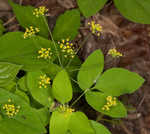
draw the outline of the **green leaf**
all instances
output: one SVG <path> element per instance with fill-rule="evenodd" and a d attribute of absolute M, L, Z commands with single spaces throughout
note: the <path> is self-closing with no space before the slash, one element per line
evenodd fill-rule
<path fill-rule="evenodd" d="M 81 65 L 82 63 L 79 57 L 77 56 L 79 55 L 75 55 L 75 56 L 71 62 L 70 61 L 70 66 L 72 66 L 77 67 Z"/>
<path fill-rule="evenodd" d="M 70 130 L 69 132 L 68 130 L 66 134 L 71 134 Z"/>
<path fill-rule="evenodd" d="M 127 112 L 125 107 L 124 106 L 121 102 L 117 100 L 117 105 L 112 107 L 111 107 L 109 111 L 102 110 L 102 107 L 107 103 L 106 99 L 108 95 L 105 94 L 100 92 L 92 92 L 90 91 L 86 93 L 86 99 L 89 105 L 97 111 L 109 116 L 113 117 L 114 118 L 120 118 L 125 117 L 127 116 Z"/>
<path fill-rule="evenodd" d="M 95 132 L 90 123 L 90 122 L 84 113 L 80 112 L 76 112 L 72 113 L 69 123 L 69 130 L 70 130 L 72 134 L 95 134 Z"/>
<path fill-rule="evenodd" d="M 44 126 L 48 125 L 50 116 L 50 113 L 47 107 L 43 107 L 45 108 L 35 109 L 37 113 L 38 114 L 40 119 L 41 119 L 41 123 L 42 122 Z"/>
<path fill-rule="evenodd" d="M 24 92 L 18 89 L 16 89 L 15 94 L 19 96 L 23 99 L 28 103 L 30 103 L 30 101 L 28 95 Z"/>
<path fill-rule="evenodd" d="M 7 86 L 4 86 L 2 87 L 8 91 L 13 92 L 11 93 L 15 92 L 17 84 L 16 86 L 16 84 L 15 80 L 11 81 Z"/>
<path fill-rule="evenodd" d="M 29 95 L 30 99 L 30 104 L 32 108 L 39 109 L 43 108 L 43 105 L 41 104 L 33 98 L 31 94 L 29 94 L 30 96 Z"/>
<path fill-rule="evenodd" d="M 44 72 L 53 79 L 54 79 L 58 72 L 59 72 L 63 69 L 61 67 L 56 64 L 52 63 L 50 63 L 43 69 L 41 70 Z"/>
<path fill-rule="evenodd" d="M 2 119 L 0 121 L 0 133 L 3 134 L 20 134 L 18 133 L 25 134 L 39 134 L 46 133 L 46 131 L 44 127 L 41 122 L 41 121 L 38 116 L 27 103 L 18 96 L 15 95 L 11 93 L 4 89 L 0 89 L 0 108 L 2 116 Z M 3 109 L 2 111 L 2 107 L 3 105 L 8 103 L 8 99 L 11 99 L 13 104 L 17 105 L 15 106 L 20 106 L 20 109 L 16 116 L 12 117 L 13 118 L 8 118 Z"/>
<path fill-rule="evenodd" d="M 4 35 L 5 36 L 0 37 L 0 47 L 1 45 L 0 52 L 0 61 L 2 61 L 11 62 L 11 63 L 24 65 L 23 68 L 25 70 L 30 71 L 34 70 L 33 71 L 41 69 L 48 65 L 48 63 L 53 61 L 56 58 L 55 53 L 55 49 L 53 44 L 51 41 L 38 36 L 36 36 L 32 38 L 24 39 L 23 37 L 23 33 L 21 32 L 10 32 Z M 36 58 L 39 56 L 38 51 L 42 48 L 51 48 L 51 50 L 53 53 L 53 55 L 51 59 L 50 60 L 40 59 Z"/>
<path fill-rule="evenodd" d="M 40 29 L 39 35 L 44 36 L 42 37 L 48 38 L 48 34 L 49 35 L 47 24 L 46 26 L 44 19 L 46 19 L 42 16 L 36 17 L 37 16 L 33 15 L 33 12 L 35 8 L 30 6 L 23 6 L 13 3 L 12 0 L 8 0 L 10 5 L 11 5 L 15 14 L 17 19 L 22 27 L 27 28 L 25 27 L 29 27 L 31 26 L 36 27 Z"/>
<path fill-rule="evenodd" d="M 63 15 L 59 16 L 56 22 L 56 24 L 53 31 L 53 37 L 55 40 L 59 40 L 69 38 L 72 40 L 76 37 L 78 33 L 78 29 L 80 28 L 80 12 L 76 9 L 74 9 L 70 11 L 66 11 Z"/>
<path fill-rule="evenodd" d="M 26 75 L 24 76 L 23 77 L 19 79 L 18 84 L 21 90 L 26 91 L 24 92 L 28 91 L 27 84 L 27 80 L 25 79 L 27 79 Z"/>
<path fill-rule="evenodd" d="M 97 82 L 95 87 L 94 88 L 104 92 L 105 93 L 107 93 L 114 96 L 119 96 L 123 94 L 129 93 L 133 93 L 135 91 L 144 83 L 144 79 L 136 73 L 135 72 L 131 72 L 125 69 L 119 68 L 113 68 L 111 69 L 110 69 L 104 72 L 99 78 Z"/>
<path fill-rule="evenodd" d="M 59 102 L 63 104 L 69 102 L 72 98 L 72 88 L 70 80 L 68 75 L 66 71 L 64 70 L 63 70 L 58 73 L 53 81 L 52 90 L 53 95 Z"/>
<path fill-rule="evenodd" d="M 72 58 L 72 62 L 69 62 L 70 60 L 69 58 L 68 62 L 71 64 L 69 66 L 68 63 L 65 67 L 66 70 L 71 78 L 76 79 L 77 79 L 77 74 L 79 70 L 79 66 L 80 67 L 82 63 L 78 56 L 76 55 L 74 58 L 73 60 Z"/>
<path fill-rule="evenodd" d="M 19 71 L 22 67 L 21 65 L 18 65 L 6 62 L 0 62 L 0 87 L 3 87 L 9 85 L 11 81 L 12 82 L 13 81 Z M 5 52 L 6 54 L 6 51 Z"/>
<path fill-rule="evenodd" d="M 27 87 L 28 87 L 31 94 L 36 101 L 37 101 L 41 104 L 48 107 L 51 106 L 51 105 L 53 101 L 52 97 L 51 96 L 51 90 L 50 85 L 47 85 L 47 86 L 45 89 L 42 85 L 41 89 L 39 83 L 41 81 L 40 76 L 46 75 L 42 72 L 40 71 L 36 71 L 38 72 L 28 72 L 27 77 Z"/>
<path fill-rule="evenodd" d="M 92 127 L 94 128 L 95 132 L 95 134 L 111 134 L 111 132 L 103 125 L 95 121 L 91 120 Z"/>
<path fill-rule="evenodd" d="M 77 0 L 78 5 L 81 11 L 85 17 L 89 17 L 96 14 L 99 10 L 103 8 L 104 4 L 108 1 L 106 0 Z"/>
<path fill-rule="evenodd" d="M 5 32 L 6 29 L 5 28 L 3 25 L 3 21 L 1 19 L 0 21 L 0 36 L 2 36 L 3 32 Z"/>
<path fill-rule="evenodd" d="M 132 21 L 145 24 L 150 24 L 150 18 L 149 20 L 150 12 L 150 1 L 148 0 L 123 0 L 125 1 L 119 0 L 114 0 L 115 5 L 121 13 L 123 16 Z"/>
<path fill-rule="evenodd" d="M 53 134 L 66 134 L 68 129 L 68 126 L 71 114 L 66 117 L 65 114 L 67 113 L 62 113 L 58 111 L 54 111 L 56 112 L 53 112 L 50 120 L 50 128 L 49 126 L 50 130 L 50 133 Z"/>
<path fill-rule="evenodd" d="M 90 88 L 96 81 L 98 77 L 101 73 L 103 71 L 104 65 L 104 57 L 101 51 L 99 50 L 97 50 L 91 54 L 81 66 L 80 70 L 78 74 L 78 81 L 80 88 L 84 90 Z"/>

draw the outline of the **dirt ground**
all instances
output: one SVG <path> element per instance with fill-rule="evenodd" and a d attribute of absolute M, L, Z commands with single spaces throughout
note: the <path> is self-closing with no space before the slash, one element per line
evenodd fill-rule
<path fill-rule="evenodd" d="M 119 98 L 125 103 L 129 110 L 127 119 L 122 119 L 123 123 L 119 125 L 112 124 L 105 121 L 101 122 L 105 124 L 110 130 L 114 134 L 150 134 L 150 25 L 146 25 L 134 23 L 127 20 L 122 16 L 114 6 L 113 2 L 110 0 L 101 11 L 94 16 L 89 19 L 81 18 L 82 24 L 80 29 L 80 33 L 76 39 L 76 42 L 79 42 L 85 38 L 89 32 L 86 27 L 87 27 L 87 22 L 91 19 L 102 25 L 103 31 L 101 37 L 97 38 L 94 36 L 89 37 L 89 38 L 82 49 L 79 53 L 79 55 L 83 60 L 92 52 L 96 49 L 101 48 L 105 56 L 105 69 L 112 67 L 122 67 L 138 73 L 145 78 L 146 81 L 142 87 L 135 93 L 131 95 L 126 95 Z M 49 22 L 49 25 L 53 28 L 57 17 L 65 11 L 77 7 L 75 0 L 14 0 L 17 2 L 24 5 L 32 5 L 36 7 L 41 5 L 45 5 L 49 10 L 48 18 Z M 4 20 L 4 25 L 8 31 L 16 31 L 20 29 L 20 27 L 17 22 L 13 13 L 10 6 L 8 5 L 7 0 L 0 0 L 0 19 Z M 115 60 L 110 57 L 106 55 L 109 49 L 115 47 L 123 53 L 123 57 Z M 87 114 L 91 119 L 93 114 L 95 116 L 99 114 L 93 110 L 89 110 Z"/>

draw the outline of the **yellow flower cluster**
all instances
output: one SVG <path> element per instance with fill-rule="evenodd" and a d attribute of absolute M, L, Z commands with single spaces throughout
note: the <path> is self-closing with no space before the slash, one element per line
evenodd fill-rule
<path fill-rule="evenodd" d="M 60 112 L 64 113 L 65 118 L 66 117 L 71 114 L 73 114 L 71 113 L 75 111 L 75 110 L 71 108 L 69 108 L 68 104 L 67 106 L 63 105 L 61 105 L 60 108 Z"/>
<path fill-rule="evenodd" d="M 52 55 L 51 49 L 49 48 L 41 48 L 38 52 L 39 56 L 36 58 L 39 58 L 50 59 Z"/>
<path fill-rule="evenodd" d="M 50 81 L 51 79 L 45 75 L 41 75 L 40 78 L 39 84 L 39 88 L 43 88 L 41 87 L 46 88 L 48 87 L 46 86 L 50 84 Z"/>
<path fill-rule="evenodd" d="M 44 16 L 47 11 L 48 13 L 48 9 L 44 6 L 40 6 L 39 8 L 35 8 L 33 12 L 33 15 L 37 16 L 35 17 Z"/>
<path fill-rule="evenodd" d="M 35 28 L 31 26 L 28 28 L 26 28 L 26 30 L 24 34 L 24 39 L 30 37 L 34 35 L 40 31 L 39 28 Z"/>
<path fill-rule="evenodd" d="M 95 21 L 91 21 L 91 23 L 89 22 L 88 24 L 90 27 L 91 32 L 96 35 L 99 36 L 100 36 L 100 35 L 102 31 L 102 26 L 100 24 L 96 24 Z"/>
<path fill-rule="evenodd" d="M 3 110 L 5 110 L 6 114 L 8 117 L 12 117 L 16 115 L 19 111 L 20 110 L 20 106 L 15 106 L 15 105 L 10 102 L 12 102 L 10 98 L 9 101 L 8 99 L 9 104 L 4 104 L 3 106 Z"/>
<path fill-rule="evenodd" d="M 62 38 L 61 42 L 58 42 L 60 48 L 63 53 L 65 58 L 70 57 L 70 58 L 74 58 L 75 57 L 75 53 L 73 45 L 73 43 L 71 43 L 69 38 L 65 39 L 67 40 L 63 39 Z"/>
<path fill-rule="evenodd" d="M 108 96 L 107 95 L 106 101 L 107 99 L 107 103 L 102 107 L 102 111 L 103 110 L 109 111 L 112 106 L 116 106 L 117 105 L 116 101 L 116 97 Z"/>
<path fill-rule="evenodd" d="M 112 50 L 111 48 L 108 52 L 108 55 L 110 55 L 115 58 L 115 57 L 119 57 L 123 56 L 123 54 L 119 52 L 114 48 Z"/>

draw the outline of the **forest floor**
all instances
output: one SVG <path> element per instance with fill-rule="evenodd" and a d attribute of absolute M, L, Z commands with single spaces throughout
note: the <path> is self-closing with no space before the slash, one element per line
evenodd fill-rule
<path fill-rule="evenodd" d="M 109 123 L 105 121 L 101 122 L 105 124 L 110 130 L 114 134 L 150 134 L 150 25 L 146 25 L 134 23 L 129 21 L 120 15 L 118 11 L 114 6 L 113 2 L 110 0 L 101 11 L 94 16 L 86 20 L 84 17 L 81 18 L 82 24 L 80 28 L 80 32 L 78 36 L 75 41 L 79 42 L 85 38 L 90 31 L 86 30 L 87 23 L 90 19 L 94 20 L 98 23 L 102 25 L 103 29 L 102 35 L 98 38 L 94 36 L 89 37 L 89 38 L 79 53 L 80 58 L 83 60 L 91 53 L 95 50 L 99 48 L 102 50 L 105 55 L 105 69 L 113 67 L 121 67 L 126 68 L 132 71 L 136 72 L 145 78 L 145 82 L 141 89 L 135 92 L 134 94 L 121 96 L 121 100 L 127 105 L 129 110 L 128 115 L 125 119 L 122 119 L 123 123 L 116 126 L 114 123 Z M 32 5 L 36 7 L 42 5 L 46 6 L 49 10 L 48 18 L 50 27 L 53 28 L 56 21 L 57 17 L 65 11 L 77 7 L 75 0 L 13 0 L 24 5 Z M 16 31 L 20 29 L 20 27 L 16 20 L 11 8 L 8 4 L 7 0 L 0 0 L 0 19 L 4 20 L 4 25 L 8 31 Z M 119 59 L 115 60 L 108 56 L 107 55 L 108 49 L 116 47 L 124 56 Z M 90 119 L 95 119 L 100 114 L 88 108 L 88 106 L 84 105 L 84 99 L 82 103 L 77 104 L 82 106 L 83 111 L 85 111 Z"/>

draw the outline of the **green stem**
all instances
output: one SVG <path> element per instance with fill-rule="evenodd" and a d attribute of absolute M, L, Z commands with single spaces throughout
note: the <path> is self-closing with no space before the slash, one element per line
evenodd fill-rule
<path fill-rule="evenodd" d="M 63 66 L 61 62 L 61 61 L 57 47 L 52 35 L 51 31 L 47 22 L 45 16 L 42 16 L 45 23 L 47 27 L 51 38 L 55 48 L 59 62 L 60 65 L 63 69 Z"/>
<path fill-rule="evenodd" d="M 77 103 L 86 92 L 90 90 L 91 89 L 87 89 L 74 101 L 71 105 L 71 107 Z"/>
<path fill-rule="evenodd" d="M 79 68 L 75 68 L 77 69 L 70 70 L 67 72 L 72 72 L 79 71 L 81 69 Z"/>
<path fill-rule="evenodd" d="M 78 84 L 78 82 L 72 78 L 70 79 L 77 84 Z"/>
<path fill-rule="evenodd" d="M 103 121 L 107 122 L 118 125 L 119 123 L 120 125 L 120 121 L 110 120 L 106 119 L 102 119 L 99 121 Z"/>
<path fill-rule="evenodd" d="M 96 120 L 98 122 L 102 120 L 104 115 L 105 114 L 100 113 L 100 116 L 99 114 Z"/>
<path fill-rule="evenodd" d="M 85 38 L 79 47 L 75 54 L 75 56 L 84 45 L 90 36 L 91 34 L 90 32 Z M 73 57 L 68 63 L 66 67 L 67 69 L 68 65 L 69 67 L 71 63 L 73 59 Z"/>

